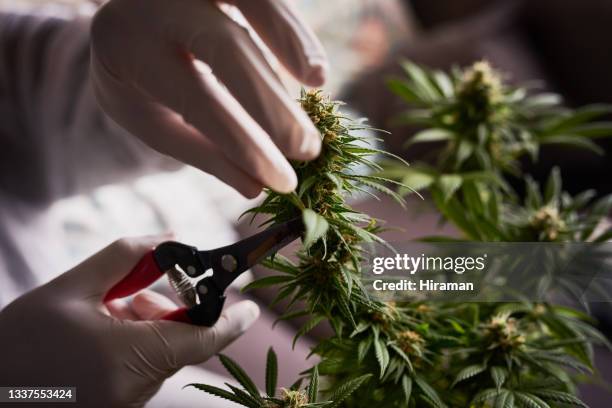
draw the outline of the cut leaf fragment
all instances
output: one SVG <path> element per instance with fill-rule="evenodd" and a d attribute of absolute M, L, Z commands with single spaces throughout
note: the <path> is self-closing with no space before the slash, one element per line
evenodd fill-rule
<path fill-rule="evenodd" d="M 328 232 L 329 225 L 326 219 L 322 216 L 316 213 L 312 210 L 307 208 L 302 213 L 302 217 L 305 229 L 304 239 L 303 243 L 306 248 L 310 247 L 312 244 L 324 236 Z"/>

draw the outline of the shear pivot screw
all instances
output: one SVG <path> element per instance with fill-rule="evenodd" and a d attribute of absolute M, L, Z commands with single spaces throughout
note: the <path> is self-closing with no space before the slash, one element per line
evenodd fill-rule
<path fill-rule="evenodd" d="M 234 256 L 230 255 L 231 254 L 227 254 L 222 256 L 221 260 L 221 264 L 224 269 L 229 272 L 234 272 L 237 268 L 237 262 Z"/>
<path fill-rule="evenodd" d="M 188 265 L 186 271 L 189 276 L 194 276 L 196 273 L 196 268 L 194 266 L 190 265 Z"/>

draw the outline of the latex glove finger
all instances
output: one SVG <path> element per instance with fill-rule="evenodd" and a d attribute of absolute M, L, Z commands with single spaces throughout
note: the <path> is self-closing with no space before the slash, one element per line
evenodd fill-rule
<path fill-rule="evenodd" d="M 263 54 L 246 31 L 220 12 L 218 32 L 224 31 L 222 42 L 211 42 L 206 30 L 192 41 L 191 50 L 196 57 L 210 65 L 215 76 L 228 88 L 230 92 L 260 126 L 268 133 L 275 143 L 287 157 L 298 160 L 311 160 L 319 155 L 321 147 L 321 138 L 319 133 L 303 110 L 299 106 L 287 93 L 277 76 L 266 60 Z M 201 23 L 195 22 L 194 32 L 199 29 Z"/>
<path fill-rule="evenodd" d="M 115 0 L 106 4 L 96 16 L 92 29 L 92 69 L 97 91 L 106 87 L 108 80 L 100 74 L 104 73 L 171 108 L 208 138 L 238 167 L 261 183 L 281 192 L 290 192 L 295 185 L 295 175 L 286 161 L 278 158 L 283 155 L 264 139 L 269 131 L 285 152 L 297 151 L 299 153 L 287 153 L 290 157 L 307 158 L 317 152 L 320 141 L 315 137 L 305 142 L 295 136 L 296 121 L 292 121 L 291 109 L 274 109 L 274 98 L 264 96 L 275 93 L 265 81 L 259 81 L 261 97 L 269 100 L 270 109 L 280 112 L 276 131 L 271 125 L 270 116 L 248 117 L 255 109 L 247 111 L 222 87 L 215 81 L 203 81 L 195 72 L 192 61 L 181 57 L 181 51 L 189 51 L 201 36 L 206 37 L 211 47 L 222 48 L 228 41 L 227 19 L 212 2 L 193 0 L 174 2 L 134 0 L 128 1 Z M 135 134 L 148 143 L 159 142 L 155 132 Z M 124 128 L 130 121 L 145 120 L 149 118 L 133 116 L 127 119 L 118 119 L 116 114 L 111 114 Z M 102 106 L 108 111 L 120 99 L 107 91 L 107 104 Z M 312 125 L 303 123 L 304 115 L 300 111 L 302 122 L 298 127 L 310 126 L 310 131 L 301 133 L 319 136 L 312 132 Z M 221 73 L 236 63 L 231 61 L 229 65 L 214 70 Z M 300 149 L 308 153 L 300 155 Z M 241 95 L 241 102 L 247 97 Z"/>
<path fill-rule="evenodd" d="M 136 317 L 142 320 L 157 320 L 168 313 L 176 310 L 178 306 L 173 301 L 161 294 L 151 290 L 144 290 L 135 296 L 132 301 L 131 309 Z"/>
<path fill-rule="evenodd" d="M 105 304 L 106 308 L 108 311 L 110 316 L 122 320 L 139 320 L 139 316 L 136 315 L 132 309 L 130 303 L 125 299 L 115 299 Z"/>
<path fill-rule="evenodd" d="M 320 86 L 324 83 L 328 67 L 327 57 L 321 44 L 309 27 L 302 20 L 293 6 L 287 0 L 262 0 L 258 1 L 246 0 L 233 0 L 229 2 L 235 4 L 258 34 L 289 71 L 300 81 L 311 86 Z"/>
<path fill-rule="evenodd" d="M 173 354 L 173 358 L 169 360 L 181 367 L 185 365 L 190 365 L 202 363 L 224 348 L 245 332 L 255 321 L 259 317 L 260 311 L 258 306 L 254 302 L 247 300 L 232 305 L 224 310 L 220 318 L 214 326 L 209 328 L 179 323 L 163 321 L 158 321 L 154 323 L 160 335 L 163 339 L 163 343 Z"/>
<path fill-rule="evenodd" d="M 184 120 L 213 142 L 235 166 L 250 175 L 260 183 L 280 192 L 292 192 L 297 184 L 297 178 L 291 166 L 263 129 L 253 120 L 239 103 L 210 75 L 203 75 L 196 70 L 192 61 L 185 57 L 178 57 L 176 50 L 167 50 L 158 54 L 147 54 L 142 56 L 145 67 L 139 76 L 138 85 L 159 102 L 181 115 Z M 95 88 L 106 94 L 100 97 L 104 108 L 112 111 L 120 102 L 118 96 L 109 90 L 108 80 L 113 78 L 112 74 L 105 72 L 102 64 L 94 64 L 93 69 L 97 71 L 98 82 Z M 167 140 L 169 135 L 158 134 L 156 129 L 151 129 L 151 133 L 136 133 L 151 146 L 167 146 L 171 144 L 184 151 L 189 150 L 187 146 L 177 144 L 177 140 L 173 137 Z M 123 114 L 115 119 L 128 130 L 146 126 L 139 122 L 151 120 L 149 116 L 140 117 L 119 112 Z"/>
<path fill-rule="evenodd" d="M 263 184 L 279 192 L 287 193 L 293 191 L 297 184 L 297 177 L 292 167 L 270 137 L 225 88 L 211 75 L 202 75 L 195 70 L 191 63 L 185 60 L 162 57 L 163 61 L 156 62 L 160 68 L 169 77 L 175 78 L 173 82 L 160 82 L 153 70 L 145 72 L 142 77 L 142 82 L 153 95 L 165 105 L 180 113 L 185 121 L 193 126 L 217 145 L 234 164 Z"/>
<path fill-rule="evenodd" d="M 137 90 L 117 80 L 98 64 L 91 68 L 97 71 L 95 84 L 98 94 L 99 101 L 106 110 L 112 114 L 113 118 L 131 133 L 139 136 L 153 148 L 182 162 L 193 166 L 207 173 L 215 176 L 248 198 L 256 197 L 263 187 L 263 183 L 255 179 L 242 169 L 237 166 L 216 146 L 196 129 L 185 123 L 180 116 L 149 99 Z"/>

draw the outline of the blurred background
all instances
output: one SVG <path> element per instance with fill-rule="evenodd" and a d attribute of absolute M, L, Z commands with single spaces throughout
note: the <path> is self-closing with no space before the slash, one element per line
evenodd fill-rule
<path fill-rule="evenodd" d="M 390 34 L 394 40 L 386 58 L 369 67 L 343 88 L 342 97 L 358 110 L 379 126 L 391 131 L 394 135 L 387 140 L 392 149 L 397 150 L 406 137 L 406 129 L 395 127 L 392 119 L 404 108 L 385 88 L 384 80 L 400 73 L 398 59 L 407 58 L 428 66 L 447 69 L 454 65 L 467 65 L 476 60 L 486 58 L 513 83 L 521 83 L 538 81 L 543 89 L 561 94 L 568 106 L 577 106 L 593 103 L 612 103 L 612 56 L 607 39 L 612 37 L 612 2 L 606 0 L 562 1 L 548 0 L 529 1 L 499 0 L 435 0 L 406 0 L 402 2 L 409 16 L 410 36 Z M 542 180 L 554 164 L 560 165 L 564 178 L 564 188 L 573 193 L 594 187 L 601 194 L 609 193 L 612 189 L 608 174 L 612 173 L 612 162 L 609 155 L 596 156 L 572 149 L 546 147 L 537 166 L 527 163 L 527 171 Z M 608 153 L 612 150 L 612 140 L 599 142 Z"/>
<path fill-rule="evenodd" d="M 393 132 L 386 140 L 388 148 L 412 159 L 419 151 L 406 155 L 400 148 L 412 130 L 397 126 L 393 119 L 406 107 L 385 86 L 385 80 L 401 73 L 398 61 L 405 58 L 433 67 L 445 69 L 457 64 L 466 65 L 486 57 L 514 83 L 540 80 L 544 89 L 560 93 L 570 107 L 591 103 L 612 103 L 612 52 L 609 40 L 612 36 L 612 1 L 608 0 L 337 0 L 295 0 L 296 5 L 319 36 L 330 56 L 331 74 L 325 90 L 346 102 L 350 110 L 361 116 L 369 117 L 372 125 Z M 253 204 L 213 178 L 191 169 L 182 169 L 171 173 L 151 175 L 131 182 L 99 188 L 88 194 L 61 200 L 48 209 L 45 222 L 54 230 L 54 241 L 37 254 L 44 262 L 49 279 L 118 237 L 174 230 L 180 240 L 206 249 L 233 242 L 249 229 L 236 223 L 238 216 Z M 296 331 L 292 326 L 280 324 L 272 333 L 270 328 L 275 316 L 274 311 L 264 310 L 264 316 L 256 328 L 229 348 L 229 352 L 254 376 L 261 375 L 265 352 L 271 343 L 281 356 L 281 377 L 292 381 L 299 372 L 312 363 L 304 363 L 310 342 L 305 338 L 292 353 L 289 340 Z M 528 172 L 543 179 L 553 165 L 561 165 L 566 190 L 575 192 L 594 187 L 602 194 L 612 192 L 612 161 L 609 157 L 559 148 L 542 151 L 542 160 L 534 165 L 528 163 Z M 403 229 L 402 240 L 435 233 L 438 228 L 436 213 L 414 201 L 407 212 L 384 200 L 377 203 L 364 201 L 354 204 Z M 87 19 L 96 9 L 98 3 L 88 1 L 0 0 L 0 12 L 22 13 Z M 596 407 L 608 407 L 612 397 L 600 388 L 585 386 L 585 401 Z M 599 364 L 605 378 L 612 379 L 612 357 L 602 354 Z M 283 74 L 289 91 L 296 96 L 300 86 Z M 210 362 L 208 368 L 222 373 L 217 362 Z M 600 142 L 606 151 L 612 154 L 612 143 Z M 260 303 L 265 306 L 265 292 Z"/>

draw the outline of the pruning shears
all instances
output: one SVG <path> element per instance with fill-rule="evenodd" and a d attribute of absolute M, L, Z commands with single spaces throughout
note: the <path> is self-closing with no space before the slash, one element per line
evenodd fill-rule
<path fill-rule="evenodd" d="M 283 223 L 274 225 L 259 233 L 230 245 L 210 250 L 199 250 L 195 247 L 172 241 L 162 243 L 142 257 L 129 274 L 109 291 L 104 300 L 108 301 L 129 296 L 150 285 L 164 274 L 168 277 L 170 283 L 185 306 L 167 314 L 161 319 L 212 327 L 219 318 L 226 298 L 225 291 L 236 278 L 268 256 L 284 247 L 302 235 L 304 228 L 302 220 L 298 217 Z M 195 283 L 191 280 L 204 275 L 204 278 Z"/>

